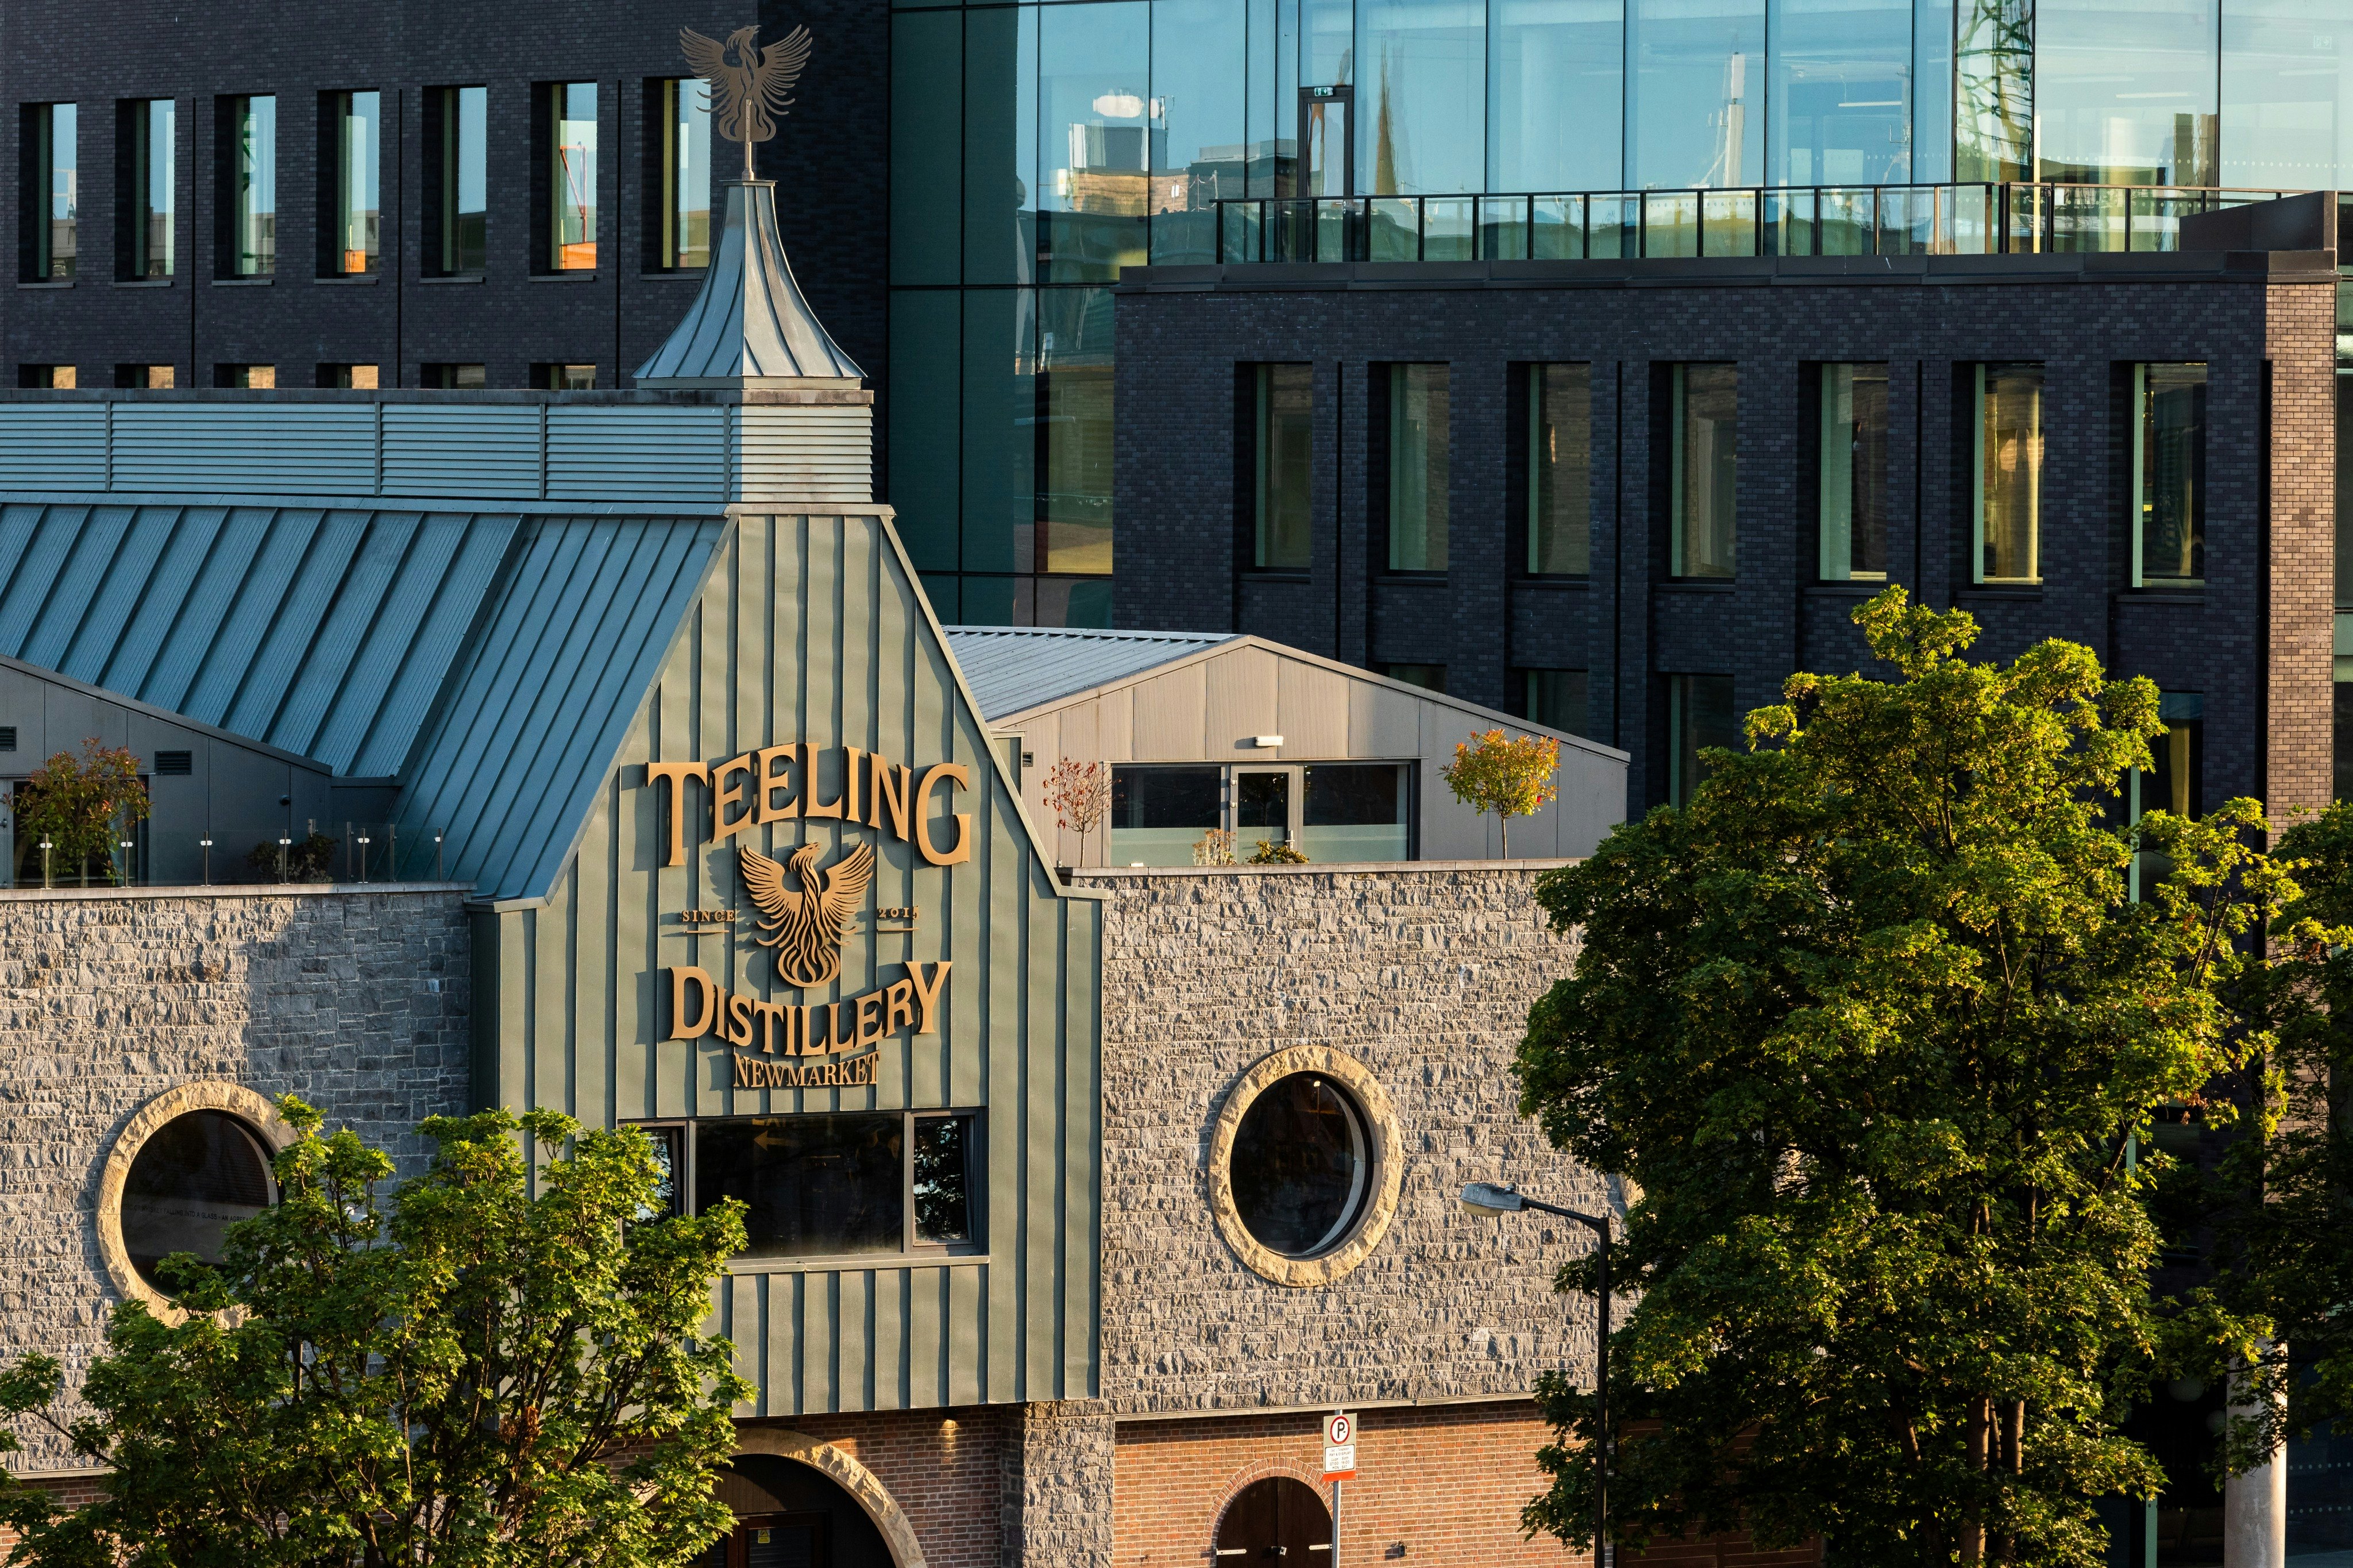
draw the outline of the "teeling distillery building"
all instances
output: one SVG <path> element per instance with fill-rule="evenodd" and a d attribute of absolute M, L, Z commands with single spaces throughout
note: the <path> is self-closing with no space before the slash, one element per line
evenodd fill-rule
<path fill-rule="evenodd" d="M 1622 1205 L 1611 1183 L 1560 1159 L 1513 1110 L 1508 1065 L 1527 1006 L 1571 957 L 1528 897 L 1540 860 L 1058 870 L 1024 794 L 1022 734 L 993 732 L 866 478 L 869 392 L 795 289 L 775 238 L 768 185 L 732 186 L 706 290 L 629 392 L 48 391 L 0 397 L 0 736 L 24 764 L 94 737 L 136 754 L 155 813 L 110 877 L 17 854 L 1 898 L 0 1194 L 14 1305 L 0 1342 L 87 1367 L 112 1300 L 156 1300 L 155 1258 L 268 1202 L 275 1095 L 293 1090 L 415 1165 L 418 1118 L 491 1103 L 651 1129 L 668 1153 L 681 1205 L 744 1198 L 751 1242 L 719 1289 L 716 1319 L 754 1386 L 724 1488 L 750 1562 L 836 1564 L 1174 1563 L 1284 1550 L 1316 1561 L 1558 1562 L 1516 1528 L 1546 1435 L 1527 1394 L 1543 1369 L 1590 1373 L 1592 1304 L 1553 1295 L 1552 1272 L 1581 1240 L 1552 1229 L 1468 1231 L 1452 1201 L 1464 1181 L 1509 1175 L 1591 1209 Z M 764 946 L 753 916 L 787 890 L 824 889 L 849 920 Z M 1320 1428 L 1335 1408 L 1358 1422 L 1357 1467 L 1335 1531 Z M 37 1439 L 26 1473 L 69 1492 L 105 1484 Z"/>

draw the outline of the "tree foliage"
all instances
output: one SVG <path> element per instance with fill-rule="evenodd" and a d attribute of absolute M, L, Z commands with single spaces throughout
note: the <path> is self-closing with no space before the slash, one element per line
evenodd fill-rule
<path fill-rule="evenodd" d="M 318 1113 L 289 1097 L 280 1109 L 300 1135 L 274 1162 L 281 1201 L 230 1231 L 217 1268 L 181 1253 L 164 1265 L 185 1320 L 167 1323 L 136 1300 L 120 1305 L 81 1390 L 88 1415 L 58 1415 L 59 1367 L 47 1357 L 25 1357 L 0 1373 L 0 1412 L 56 1426 L 86 1461 L 111 1470 L 104 1498 L 73 1510 L 12 1479 L 0 1486 L 0 1520 L 23 1534 L 12 1562 L 34 1568 L 235 1568 L 466 1564 L 529 1568 L 660 1568 L 687 1562 L 730 1522 L 711 1482 L 733 1447 L 729 1408 L 747 1393 L 725 1341 L 698 1338 L 712 1283 L 744 1239 L 738 1209 L 650 1220 L 662 1183 L 649 1141 L 638 1131 L 587 1131 L 556 1113 L 494 1111 L 422 1124 L 438 1147 L 426 1173 L 385 1193 L 392 1163 L 346 1130 L 322 1137 Z M 529 1161 L 516 1132 L 527 1133 L 543 1157 Z"/>
<path fill-rule="evenodd" d="M 151 812 L 136 754 L 126 749 L 105 746 L 98 737 L 86 738 L 80 758 L 67 751 L 55 754 L 31 774 L 17 794 L 18 841 L 37 845 L 46 838 L 51 846 L 49 866 L 52 877 L 75 876 L 86 886 L 93 859 L 104 867 L 104 879 L 111 883 L 121 877 L 114 858 L 119 842 Z"/>
<path fill-rule="evenodd" d="M 1456 745 L 1453 759 L 1440 769 L 1441 776 L 1457 800 L 1483 815 L 1492 813 L 1498 817 L 1503 852 L 1508 858 L 1508 822 L 1514 816 L 1530 816 L 1557 796 L 1556 774 L 1560 744 L 1558 740 L 1525 735 L 1514 739 L 1501 730 L 1490 730 Z"/>
<path fill-rule="evenodd" d="M 2118 1425 L 2164 1328 L 2147 1276 L 2159 1240 L 2142 1199 L 2160 1166 L 2145 1136 L 2153 1108 L 2198 1099 L 2267 1040 L 2240 1029 L 2222 992 L 2245 973 L 2244 940 L 2295 888 L 2257 849 L 2266 827 L 2253 802 L 2234 801 L 2194 823 L 2152 813 L 2134 829 L 2118 826 L 2118 785 L 2161 728 L 2152 683 L 2107 680 L 2088 648 L 2051 640 L 2002 665 L 1968 662 L 1972 617 L 1915 606 L 1891 587 L 1854 616 L 1897 679 L 1792 677 L 1782 704 L 1750 715 L 1748 752 L 1715 752 L 1690 803 L 1620 826 L 1589 860 L 1545 877 L 1538 892 L 1556 928 L 1584 930 L 1575 970 L 1535 1006 L 1519 1058 L 1524 1104 L 1559 1145 L 1636 1187 L 1614 1263 L 1641 1297 L 1611 1346 L 1612 1534 L 1626 1542 L 1745 1527 L 1770 1545 L 1825 1535 L 1860 1562 L 2096 1564 L 2104 1548 L 2092 1499 L 2151 1493 L 2162 1474 Z M 1562 1436 L 1541 1458 L 1556 1479 L 1525 1522 L 1581 1542 L 1590 1521 L 1592 1404 L 1555 1377 L 1542 1396 Z M 2126 873 L 2137 844 L 2170 857 L 2170 877 L 2136 903 Z M 1592 1289 L 1590 1260 L 1563 1268 L 1564 1289 Z"/>

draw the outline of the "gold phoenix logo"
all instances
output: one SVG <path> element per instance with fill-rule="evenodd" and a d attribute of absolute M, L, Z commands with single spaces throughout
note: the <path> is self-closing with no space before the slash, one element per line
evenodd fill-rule
<path fill-rule="evenodd" d="M 863 899 L 876 863 L 872 846 L 860 844 L 830 868 L 818 871 L 819 846 L 805 844 L 782 863 L 747 847 L 739 847 L 740 871 L 750 898 L 763 917 L 759 942 L 775 950 L 778 973 L 789 984 L 798 987 L 822 985 L 834 980 L 840 971 L 844 928 Z M 800 885 L 797 890 L 786 886 L 787 869 Z"/>

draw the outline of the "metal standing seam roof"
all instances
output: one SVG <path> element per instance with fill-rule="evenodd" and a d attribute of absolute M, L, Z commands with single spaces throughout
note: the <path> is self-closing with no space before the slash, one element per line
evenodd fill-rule
<path fill-rule="evenodd" d="M 0 654 L 323 763 L 338 776 L 401 778 L 397 825 L 405 837 L 445 834 L 448 872 L 493 900 L 541 895 L 551 886 L 726 525 L 723 518 L 583 518 L 503 513 L 226 505 L 111 506 L 22 500 L 0 507 Z"/>
<path fill-rule="evenodd" d="M 1233 639 L 1239 634 L 1193 633 L 1069 628 L 952 626 L 943 628 L 950 651 L 963 670 L 985 718 L 990 721 L 1155 668 Z"/>
<path fill-rule="evenodd" d="M 777 233 L 772 182 L 728 182 L 722 233 L 694 302 L 663 344 L 634 374 L 638 385 L 786 378 L 855 380 L 864 374 L 834 342 L 798 289 Z"/>

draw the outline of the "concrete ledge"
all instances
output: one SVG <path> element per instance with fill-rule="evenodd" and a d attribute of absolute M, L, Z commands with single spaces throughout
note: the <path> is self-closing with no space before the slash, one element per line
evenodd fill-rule
<path fill-rule="evenodd" d="M 33 889 L 0 889 L 0 902 L 142 900 L 169 899 L 311 897 L 384 894 L 471 893 L 473 884 L 449 882 L 319 883 L 315 884 L 222 884 L 181 886 Z"/>
<path fill-rule="evenodd" d="M 1092 878 L 1200 877 L 1237 875 L 1310 875 L 1327 874 L 1430 875 L 1473 871 L 1544 871 L 1578 863 L 1576 858 L 1530 858 L 1307 864 L 1245 865 L 1198 867 L 1071 867 L 1071 879 Z"/>

